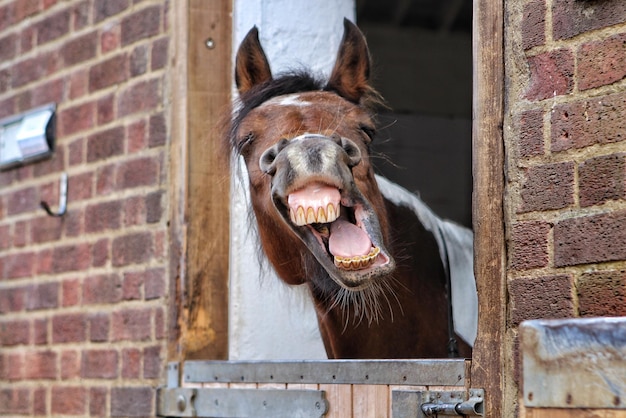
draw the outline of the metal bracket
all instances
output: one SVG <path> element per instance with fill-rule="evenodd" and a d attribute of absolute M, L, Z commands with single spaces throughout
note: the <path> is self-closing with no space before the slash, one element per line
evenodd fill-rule
<path fill-rule="evenodd" d="M 392 418 L 406 417 L 411 416 L 419 418 L 446 416 L 484 416 L 484 389 L 470 389 L 469 392 L 461 391 L 419 391 L 397 390 L 392 391 Z"/>
<path fill-rule="evenodd" d="M 428 386 L 464 386 L 466 364 L 464 359 L 441 359 L 435 360 L 422 359 L 418 360 L 332 360 L 328 361 L 306 360 L 280 361 L 184 361 L 182 375 L 184 382 L 191 383 L 217 382 L 224 383 L 297 383 L 326 384 L 385 384 Z"/>
<path fill-rule="evenodd" d="M 68 178 L 67 173 L 63 172 L 61 175 L 59 191 L 59 207 L 57 212 L 53 212 L 48 203 L 44 201 L 40 202 L 41 207 L 45 210 L 48 215 L 54 217 L 60 217 L 64 216 L 67 211 L 67 190 Z"/>
<path fill-rule="evenodd" d="M 525 321 L 520 326 L 520 351 L 522 355 L 522 363 L 524 403 L 526 408 L 548 408 L 605 409 L 626 410 L 626 329 L 626 317 L 599 317 L 597 318 L 575 318 Z"/>
<path fill-rule="evenodd" d="M 180 387 L 180 362 L 169 362 L 167 366 L 167 388 L 173 388 Z"/>
<path fill-rule="evenodd" d="M 157 392 L 157 415 L 171 417 L 204 417 L 227 418 L 239 417 L 272 418 L 291 418 L 295 417 L 308 418 L 321 418 L 326 412 L 328 407 L 324 391 L 316 390 L 251 389 L 217 388 L 159 388 Z"/>

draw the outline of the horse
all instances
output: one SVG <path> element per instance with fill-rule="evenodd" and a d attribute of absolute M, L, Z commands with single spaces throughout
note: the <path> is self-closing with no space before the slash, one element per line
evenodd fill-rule
<path fill-rule="evenodd" d="M 376 134 L 375 111 L 385 102 L 369 83 L 371 62 L 365 37 L 353 23 L 344 18 L 344 32 L 330 77 L 324 81 L 305 70 L 290 71 L 274 76 L 254 26 L 237 49 L 235 64 L 235 80 L 239 98 L 231 113 L 224 135 L 224 144 L 232 155 L 243 160 L 248 173 L 250 201 L 262 251 L 281 280 L 287 285 L 307 285 L 314 305 L 320 332 L 328 359 L 372 359 L 469 357 L 476 332 L 476 301 L 472 262 L 472 232 L 459 225 L 440 219 L 415 195 L 375 174 L 370 149 Z"/>

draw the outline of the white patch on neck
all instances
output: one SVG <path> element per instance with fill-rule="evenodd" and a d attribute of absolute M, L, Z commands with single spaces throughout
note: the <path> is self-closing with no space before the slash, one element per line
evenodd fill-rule
<path fill-rule="evenodd" d="M 311 103 L 300 99 L 300 94 L 291 94 L 289 95 L 279 96 L 271 99 L 261 105 L 260 107 L 264 107 L 268 105 L 281 106 L 290 106 L 305 107 L 311 105 Z"/>

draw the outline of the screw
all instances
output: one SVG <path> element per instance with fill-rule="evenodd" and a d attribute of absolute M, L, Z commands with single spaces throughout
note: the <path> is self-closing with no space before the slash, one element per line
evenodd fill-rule
<path fill-rule="evenodd" d="M 215 47 L 215 41 L 211 38 L 209 37 L 205 42 L 205 47 L 206 45 L 207 49 L 214 49 Z"/>
<path fill-rule="evenodd" d="M 184 396 L 183 395 L 179 395 L 179 396 L 177 399 L 177 406 L 179 411 L 181 412 L 185 411 L 186 407 L 186 400 Z"/>

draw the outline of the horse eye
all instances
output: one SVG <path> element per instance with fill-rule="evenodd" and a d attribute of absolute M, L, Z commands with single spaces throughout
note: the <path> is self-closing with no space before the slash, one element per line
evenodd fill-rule
<path fill-rule="evenodd" d="M 250 132 L 247 134 L 242 138 L 238 141 L 238 151 L 241 153 L 248 145 L 254 141 L 255 137 L 254 132 Z"/>

